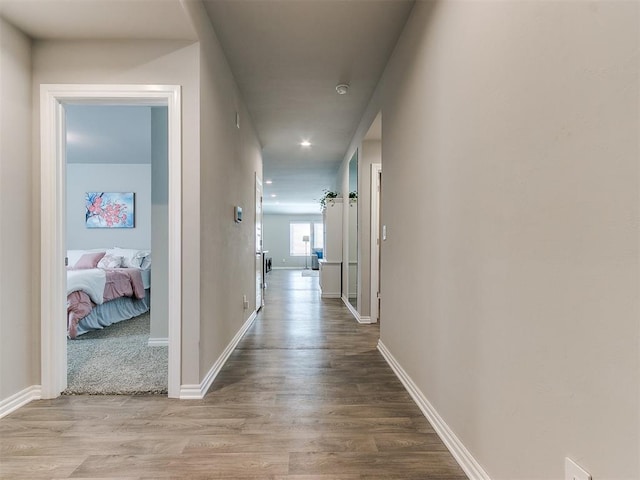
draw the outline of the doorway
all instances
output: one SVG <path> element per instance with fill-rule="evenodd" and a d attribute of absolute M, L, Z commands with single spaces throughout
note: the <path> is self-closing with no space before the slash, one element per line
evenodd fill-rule
<path fill-rule="evenodd" d="M 254 227 L 255 233 L 255 261 L 256 283 L 256 313 L 264 306 L 264 290 L 266 281 L 264 277 L 266 272 L 263 245 L 263 184 L 256 171 L 255 176 L 255 223 Z"/>
<path fill-rule="evenodd" d="M 65 157 L 65 104 L 133 105 L 166 106 L 168 110 L 168 258 L 167 270 L 168 288 L 168 397 L 180 397 L 181 341 L 181 120 L 180 86 L 130 85 L 41 85 L 40 93 L 41 133 L 41 379 L 43 398 L 55 398 L 67 387 L 66 366 L 67 358 L 66 323 L 60 320 L 66 317 L 66 285 L 64 261 L 66 250 L 66 233 L 65 194 L 66 190 Z"/>
<path fill-rule="evenodd" d="M 167 139 L 167 106 L 81 104 L 65 103 L 66 217 L 67 293 L 70 282 L 81 290 L 68 294 L 67 387 L 64 394 L 125 394 L 166 393 L 168 360 L 167 275 L 167 226 L 168 176 Z M 84 283 L 105 278 L 104 303 L 89 304 L 89 297 L 98 293 Z M 89 263 L 78 258 L 96 260 Z"/>
<path fill-rule="evenodd" d="M 371 307 L 371 320 L 373 324 L 380 321 L 380 265 L 381 233 L 380 210 L 382 190 L 382 167 L 381 163 L 375 163 L 371 165 L 371 267 L 371 289 L 370 293 Z"/>

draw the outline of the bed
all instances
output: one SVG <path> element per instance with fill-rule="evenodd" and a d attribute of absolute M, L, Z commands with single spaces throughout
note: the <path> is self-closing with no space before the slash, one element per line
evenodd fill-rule
<path fill-rule="evenodd" d="M 151 252 L 146 250 L 116 248 L 111 249 L 71 250 L 67 252 L 68 261 L 67 274 L 67 336 L 72 339 L 90 331 L 102 329 L 111 325 L 138 316 L 150 310 Z"/>

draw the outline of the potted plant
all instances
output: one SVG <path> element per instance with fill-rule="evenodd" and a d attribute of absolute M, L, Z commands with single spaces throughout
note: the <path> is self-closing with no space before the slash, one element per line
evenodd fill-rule
<path fill-rule="evenodd" d="M 321 209 L 325 209 L 328 202 L 332 200 L 333 199 L 338 198 L 338 194 L 337 192 L 326 189 L 323 191 L 323 195 L 320 200 Z"/>

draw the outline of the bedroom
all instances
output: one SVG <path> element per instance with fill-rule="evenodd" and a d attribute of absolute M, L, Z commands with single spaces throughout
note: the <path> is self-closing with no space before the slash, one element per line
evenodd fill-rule
<path fill-rule="evenodd" d="M 167 164 L 167 107 L 132 105 L 83 105 L 66 105 L 66 221 L 68 269 L 67 294 L 68 375 L 69 385 L 67 393 L 81 393 L 166 392 L 168 318 L 167 313 L 167 201 L 168 197 Z M 106 209 L 97 216 L 93 204 L 126 205 L 115 221 L 103 222 Z M 145 371 L 156 372 L 150 383 L 134 382 L 124 371 Z M 127 193 L 128 198 L 109 201 L 109 195 Z M 125 353 L 113 356 L 115 348 Z M 96 228 L 96 217 L 103 223 Z M 77 292 L 83 287 L 88 288 L 86 292 Z"/>

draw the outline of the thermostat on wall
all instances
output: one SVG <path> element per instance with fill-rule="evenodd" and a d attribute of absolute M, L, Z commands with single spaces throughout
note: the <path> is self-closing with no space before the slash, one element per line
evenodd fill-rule
<path fill-rule="evenodd" d="M 238 223 L 242 222 L 242 207 L 238 206 L 235 206 L 235 222 Z"/>

